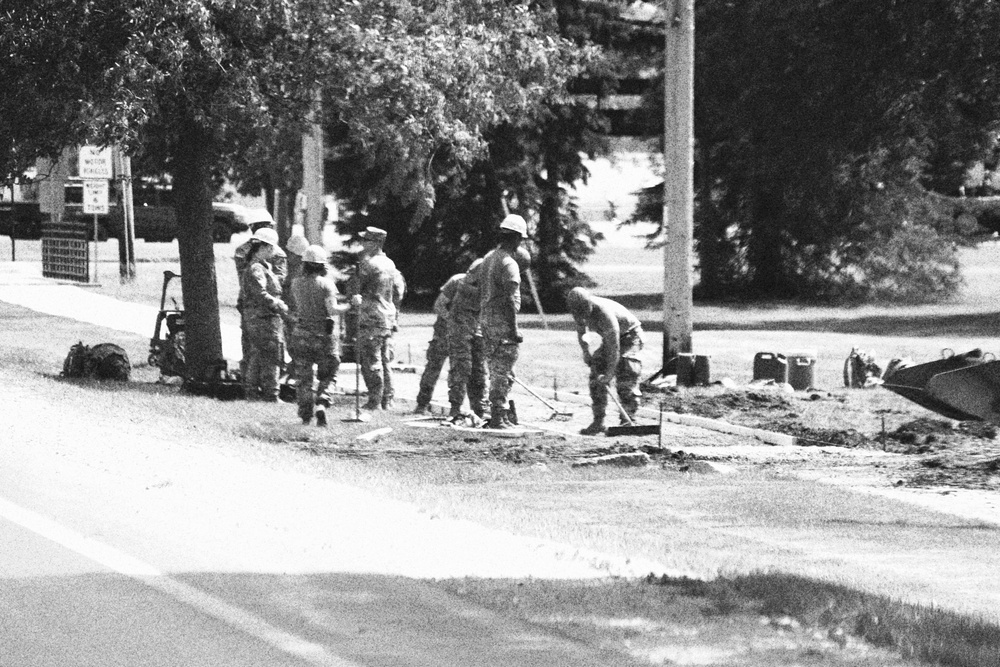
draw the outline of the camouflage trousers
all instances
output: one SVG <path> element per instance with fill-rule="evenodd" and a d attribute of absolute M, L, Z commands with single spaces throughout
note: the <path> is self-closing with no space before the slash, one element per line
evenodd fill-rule
<path fill-rule="evenodd" d="M 618 360 L 610 360 L 602 355 L 603 346 L 592 360 L 590 367 L 589 389 L 592 402 L 592 408 L 595 421 L 604 421 L 609 398 L 607 386 L 598 380 L 599 376 L 607 374 L 611 363 L 615 363 L 615 390 L 623 408 L 633 419 L 638 409 L 641 395 L 639 388 L 642 366 L 638 355 L 642 348 L 641 336 L 637 333 L 631 333 L 621 338 L 620 356 Z"/>
<path fill-rule="evenodd" d="M 359 331 L 357 352 L 363 378 L 367 389 L 368 399 L 365 408 L 371 410 L 389 407 L 394 398 L 393 376 L 391 364 L 395 357 L 392 333 L 387 330 L 378 329 Z"/>
<path fill-rule="evenodd" d="M 416 401 L 418 406 L 424 406 L 429 405 L 436 384 L 439 378 L 445 362 L 449 356 L 449 350 L 447 336 L 447 320 L 440 320 L 435 323 L 433 335 L 427 349 L 425 366 L 419 384 L 419 389 Z"/>
<path fill-rule="evenodd" d="M 245 372 L 243 378 L 245 394 L 248 399 L 261 398 L 268 400 L 277 400 L 280 374 L 284 347 L 283 325 L 280 316 L 261 317 L 246 317 L 243 322 L 243 331 L 246 335 L 248 346 Z"/>
<path fill-rule="evenodd" d="M 240 376 L 245 377 L 247 373 L 247 366 L 250 356 L 250 348 L 252 344 L 250 340 L 250 336 L 248 331 L 249 327 L 245 326 L 241 318 L 241 359 L 239 363 Z M 286 351 L 286 342 L 288 338 L 287 328 L 280 344 L 279 359 L 279 377 L 285 371 Z"/>
<path fill-rule="evenodd" d="M 468 393 L 470 409 L 478 416 L 483 417 L 488 405 L 486 401 L 487 367 L 484 349 L 483 337 L 474 333 L 475 327 L 465 327 L 457 325 L 449 328 L 448 342 L 449 346 L 450 364 L 448 379 L 449 393 L 449 402 L 453 410 L 460 410 Z"/>
<path fill-rule="evenodd" d="M 484 336 L 484 353 L 486 358 L 489 377 L 489 401 L 491 408 L 491 415 L 504 415 L 508 404 L 508 396 L 513 383 L 515 365 L 519 355 L 519 344 L 505 337 L 501 338 L 488 335 Z"/>
<path fill-rule="evenodd" d="M 289 342 L 295 375 L 298 410 L 299 417 L 303 419 L 312 419 L 315 406 L 330 407 L 332 394 L 336 386 L 337 373 L 341 362 L 334 338 L 331 334 L 310 332 L 296 329 Z"/>

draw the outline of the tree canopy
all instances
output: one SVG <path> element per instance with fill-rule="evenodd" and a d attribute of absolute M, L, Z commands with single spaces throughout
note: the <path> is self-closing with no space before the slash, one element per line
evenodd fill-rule
<path fill-rule="evenodd" d="M 1000 26 L 1000 5 L 982 0 L 912 2 L 847 0 L 802 4 L 787 0 L 701 0 L 697 3 L 695 108 L 696 142 L 696 231 L 702 292 L 716 296 L 746 291 L 774 296 L 931 298 L 948 295 L 960 282 L 953 244 L 959 232 L 947 207 L 933 193 L 955 192 L 968 166 L 993 146 L 1000 112 L 996 73 L 1000 46 L 993 37 Z"/>
<path fill-rule="evenodd" d="M 364 0 L 165 0 L 155 3 L 132 0 L 17 0 L 5 4 L 0 30 L 0 81 L 6 85 L 1 111 L 5 121 L 0 138 L 0 170 L 10 178 L 39 155 L 55 155 L 62 146 L 88 141 L 159 153 L 174 182 L 190 373 L 199 379 L 211 377 L 222 355 L 210 220 L 214 177 L 236 166 L 258 164 L 263 157 L 288 173 L 289 164 L 280 164 L 282 140 L 304 128 L 320 91 L 326 121 L 346 128 L 355 143 L 393 167 L 382 174 L 373 191 L 430 195 L 422 179 L 434 154 L 445 149 L 455 161 L 469 161 L 483 149 L 485 132 L 498 123 L 519 121 L 532 114 L 540 100 L 560 95 L 578 66 L 579 50 L 545 30 L 546 17 L 522 3 L 503 0 Z M 425 196 L 411 199 L 417 207 L 432 205 Z M 408 178 L 422 187 L 396 188 Z"/>

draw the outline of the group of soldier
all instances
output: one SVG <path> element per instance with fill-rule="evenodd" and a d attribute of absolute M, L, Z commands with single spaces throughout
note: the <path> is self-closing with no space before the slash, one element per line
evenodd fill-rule
<path fill-rule="evenodd" d="M 467 272 L 453 275 L 442 287 L 434 305 L 437 317 L 417 398 L 416 413 L 421 414 L 428 412 L 433 391 L 446 359 L 450 362 L 448 380 L 449 420 L 488 420 L 486 427 L 493 429 L 511 429 L 517 421 L 508 398 L 514 379 L 514 369 L 523 337 L 518 327 L 517 315 L 521 304 L 521 274 L 529 270 L 530 256 L 520 243 L 528 236 L 523 217 L 511 214 L 500 223 L 498 246 L 471 264 Z M 639 319 L 618 302 L 592 295 L 579 286 L 567 294 L 566 301 L 575 323 L 585 363 L 591 368 L 589 385 L 594 421 L 580 432 L 585 435 L 604 433 L 609 392 L 612 382 L 623 413 L 622 422 L 630 422 L 639 407 L 641 367 L 642 329 Z M 586 334 L 596 333 L 601 342 L 593 351 Z M 474 417 L 461 411 L 466 397 Z"/>
<path fill-rule="evenodd" d="M 241 315 L 244 391 L 248 399 L 277 402 L 286 346 L 293 365 L 299 418 L 306 424 L 324 426 L 340 363 L 339 317 L 352 308 L 356 315 L 355 357 L 367 389 L 366 411 L 391 410 L 395 395 L 392 366 L 400 305 L 406 289 L 404 278 L 383 250 L 387 235 L 384 230 L 370 226 L 359 235 L 363 250 L 345 302 L 328 270 L 328 252 L 320 245 L 310 245 L 302 235 L 291 236 L 282 251 L 270 215 L 252 222 L 252 238 L 238 248 L 234 257 L 241 287 L 237 305 Z M 426 414 L 445 360 L 449 360 L 448 382 L 449 420 L 470 422 L 499 430 L 515 429 L 517 421 L 508 399 L 523 337 L 518 326 L 521 297 L 521 274 L 529 270 L 530 256 L 521 244 L 528 234 L 524 218 L 511 213 L 500 222 L 498 246 L 444 283 L 433 307 L 437 317 L 418 394 L 416 413 Z M 610 386 L 614 383 L 624 422 L 638 409 L 642 330 L 638 319 L 620 304 L 575 287 L 565 298 L 574 319 L 585 362 L 592 368 L 589 382 L 594 421 L 580 433 L 591 435 L 603 433 Z M 602 341 L 593 351 L 585 334 L 595 332 Z M 467 398 L 472 415 L 462 411 Z"/>

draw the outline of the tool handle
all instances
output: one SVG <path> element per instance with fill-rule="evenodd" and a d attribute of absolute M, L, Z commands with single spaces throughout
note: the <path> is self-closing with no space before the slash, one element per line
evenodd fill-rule
<path fill-rule="evenodd" d="M 621 414 L 622 418 L 626 420 L 628 426 L 635 426 L 634 421 L 621 404 L 617 395 L 611 388 L 610 385 L 605 385 L 607 391 L 609 395 Z"/>
<path fill-rule="evenodd" d="M 531 388 L 521 381 L 515 376 L 513 376 L 513 380 L 530 394 L 536 398 L 548 407 L 554 411 L 558 411 L 558 409 L 552 404 L 534 391 Z"/>

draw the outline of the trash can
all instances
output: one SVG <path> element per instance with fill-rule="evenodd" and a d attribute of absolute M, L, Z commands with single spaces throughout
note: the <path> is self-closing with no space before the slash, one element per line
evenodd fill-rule
<path fill-rule="evenodd" d="M 760 352 L 755 355 L 753 363 L 753 380 L 772 380 L 777 383 L 783 384 L 788 382 L 788 362 L 785 356 L 779 353 L 767 352 Z"/>
<path fill-rule="evenodd" d="M 695 355 L 692 373 L 692 384 L 695 386 L 708 386 L 711 382 L 711 357 L 708 355 Z"/>
<path fill-rule="evenodd" d="M 788 382 L 794 390 L 806 390 L 815 386 L 815 370 L 817 359 L 817 353 L 812 350 L 791 352 L 787 355 L 788 373 Z"/>
<path fill-rule="evenodd" d="M 695 355 L 690 353 L 678 353 L 676 360 L 676 386 L 681 387 L 687 387 L 694 386 L 694 381 Z"/>

